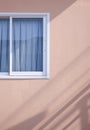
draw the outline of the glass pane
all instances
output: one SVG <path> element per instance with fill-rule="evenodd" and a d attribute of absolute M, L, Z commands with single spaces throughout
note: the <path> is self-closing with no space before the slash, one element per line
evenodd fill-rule
<path fill-rule="evenodd" d="M 13 52 L 12 57 L 13 61 L 12 68 L 13 66 L 12 70 L 15 71 L 43 71 L 43 19 L 41 18 L 14 18 L 13 21 Z"/>
<path fill-rule="evenodd" d="M 7 18 L 3 19 L 0 19 L 0 72 L 8 72 L 9 70 L 9 19 L 5 19 Z"/>

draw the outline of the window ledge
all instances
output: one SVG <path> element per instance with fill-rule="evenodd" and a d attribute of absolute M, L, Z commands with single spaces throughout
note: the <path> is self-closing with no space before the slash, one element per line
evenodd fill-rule
<path fill-rule="evenodd" d="M 4 76 L 0 76 L 0 79 L 50 79 L 50 76 L 49 75 L 37 76 L 15 76 L 3 75 Z"/>

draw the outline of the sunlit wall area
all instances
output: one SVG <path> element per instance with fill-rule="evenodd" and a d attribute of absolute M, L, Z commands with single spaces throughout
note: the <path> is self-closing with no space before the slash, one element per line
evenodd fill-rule
<path fill-rule="evenodd" d="M 89 72 L 90 64 L 90 1 L 88 0 L 29 0 L 0 0 L 0 12 L 19 12 L 46 13 L 50 13 L 50 79 L 14 79 L 0 80 L 0 130 L 59 130 L 90 130 L 90 84 L 89 86 L 90 80 L 90 70 Z"/>

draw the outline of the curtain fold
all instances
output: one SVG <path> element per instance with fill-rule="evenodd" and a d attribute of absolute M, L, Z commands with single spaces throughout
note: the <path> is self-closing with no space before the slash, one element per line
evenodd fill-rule
<path fill-rule="evenodd" d="M 41 18 L 25 18 L 27 19 L 21 18 L 17 18 L 13 19 L 13 50 L 12 48 L 13 52 L 12 52 L 13 54 L 12 56 L 13 62 L 12 61 L 13 71 L 43 71 L 43 19 Z"/>
<path fill-rule="evenodd" d="M 9 70 L 9 20 L 7 19 L 0 19 L 0 72 L 8 72 Z"/>

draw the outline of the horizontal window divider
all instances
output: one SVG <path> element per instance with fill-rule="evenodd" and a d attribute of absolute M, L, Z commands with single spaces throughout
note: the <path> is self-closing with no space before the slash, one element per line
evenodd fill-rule
<path fill-rule="evenodd" d="M 11 75 L 28 75 L 26 76 L 30 75 L 33 76 L 34 75 L 38 76 L 39 75 L 43 75 L 43 72 L 35 72 L 37 71 L 33 72 L 26 72 L 28 71 L 24 72 L 17 72 L 19 71 L 15 72 L 12 71 L 10 74 Z"/>

